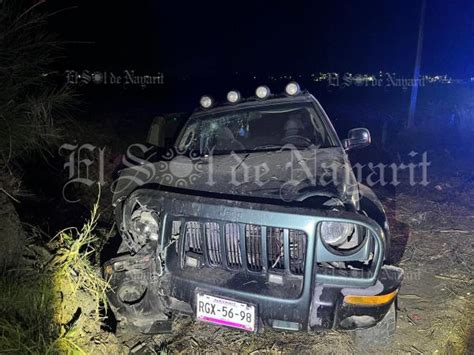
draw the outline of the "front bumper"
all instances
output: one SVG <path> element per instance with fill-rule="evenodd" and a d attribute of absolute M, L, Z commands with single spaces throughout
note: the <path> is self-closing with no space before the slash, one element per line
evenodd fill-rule
<path fill-rule="evenodd" d="M 289 330 L 354 329 L 370 327 L 382 319 L 388 311 L 394 299 L 386 303 L 374 305 L 350 304 L 343 301 L 345 297 L 351 295 L 361 295 L 365 296 L 389 294 L 399 289 L 403 276 L 403 270 L 393 266 L 383 266 L 375 285 L 364 288 L 354 288 L 328 284 L 314 283 L 309 297 L 303 294 L 297 298 L 288 298 L 288 289 L 281 285 L 268 285 L 268 282 L 257 282 L 253 279 L 235 277 L 225 283 L 232 283 L 232 287 L 228 288 L 224 285 L 187 278 L 185 274 L 181 275 L 165 274 L 158 279 L 150 273 L 150 269 L 146 268 L 137 273 L 136 269 L 111 272 L 111 283 L 113 291 L 109 293 L 109 299 L 119 321 L 137 328 L 144 333 L 156 333 L 172 313 L 179 312 L 195 314 L 196 306 L 196 296 L 198 292 L 254 305 L 257 310 L 258 329 L 262 330 L 266 327 Z M 131 280 L 146 280 L 147 292 L 139 303 L 131 305 L 125 304 L 118 296 L 118 289 Z M 115 262 L 123 263 L 124 257 L 111 260 L 105 264 L 105 270 L 112 269 Z M 270 286 L 274 292 L 271 297 L 257 292 Z M 238 292 L 234 291 L 235 283 L 245 286 Z M 206 279 L 205 272 L 200 275 Z"/>
<path fill-rule="evenodd" d="M 119 321 L 137 326 L 143 333 L 154 332 L 174 312 L 195 313 L 197 292 L 256 305 L 259 328 L 269 327 L 294 330 L 341 329 L 354 329 L 372 326 L 384 317 L 393 301 L 369 306 L 345 303 L 344 297 L 350 295 L 372 296 L 391 293 L 399 288 L 404 274 L 400 268 L 382 265 L 385 248 L 385 241 L 382 229 L 372 220 L 354 213 L 290 209 L 278 206 L 237 203 L 214 200 L 150 190 L 135 197 L 142 199 L 145 195 L 147 200 L 141 202 L 160 211 L 163 218 L 160 245 L 169 245 L 170 223 L 176 217 L 183 219 L 187 216 L 199 216 L 199 220 L 220 220 L 251 224 L 265 224 L 282 228 L 292 228 L 304 231 L 307 237 L 305 266 L 302 275 L 294 275 L 287 270 L 281 273 L 273 273 L 267 270 L 255 274 L 245 269 L 234 271 L 202 265 L 192 268 L 184 267 L 178 252 L 166 247 L 159 251 L 151 249 L 132 256 L 127 255 L 111 260 L 105 264 L 105 274 L 111 278 L 111 286 L 116 291 L 109 294 L 111 305 Z M 370 270 L 364 271 L 341 269 L 326 269 L 317 265 L 321 258 L 329 257 L 321 251 L 322 246 L 317 233 L 317 225 L 322 221 L 350 221 L 368 229 L 372 238 L 371 244 L 374 256 Z M 124 284 L 133 289 L 140 288 L 139 284 L 145 284 L 146 291 L 138 302 L 124 303 L 119 296 Z"/>

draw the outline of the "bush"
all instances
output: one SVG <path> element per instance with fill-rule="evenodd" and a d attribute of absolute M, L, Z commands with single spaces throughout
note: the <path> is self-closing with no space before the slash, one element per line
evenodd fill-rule
<path fill-rule="evenodd" d="M 91 217 L 80 230 L 72 228 L 60 232 L 50 243 L 56 249 L 49 260 L 38 261 L 37 265 L 44 266 L 31 269 L 21 269 L 7 271 L 0 279 L 0 348 L 4 352 L 41 354 L 50 353 L 85 353 L 96 352 L 98 346 L 105 346 L 93 338 L 99 334 L 102 321 L 99 308 L 106 306 L 106 292 L 109 285 L 99 274 L 90 261 L 94 246 L 98 239 L 94 232 L 98 217 L 98 202 L 91 211 Z"/>

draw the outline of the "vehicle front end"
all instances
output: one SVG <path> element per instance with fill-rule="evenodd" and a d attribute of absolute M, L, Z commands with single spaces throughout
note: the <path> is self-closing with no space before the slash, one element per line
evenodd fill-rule
<path fill-rule="evenodd" d="M 114 205 L 122 242 L 118 255 L 104 264 L 104 275 L 111 283 L 110 302 L 120 326 L 134 328 L 143 333 L 158 333 L 170 330 L 174 313 L 191 313 L 197 320 L 254 332 L 269 328 L 299 331 L 326 329 L 365 329 L 387 321 L 403 278 L 403 270 L 388 264 L 389 232 L 383 208 L 370 189 L 359 187 L 344 150 L 370 143 L 370 135 L 366 129 L 350 130 L 349 139 L 341 143 L 321 106 L 310 94 L 299 94 L 299 87 L 288 85 L 287 96 L 269 99 L 269 91 L 263 87 L 257 89 L 257 99 L 239 104 L 240 94 L 229 91 L 227 106 L 212 109 L 213 100 L 204 96 L 200 103 L 204 109 L 194 114 L 183 129 L 176 143 L 175 158 L 143 163 L 122 173 L 117 183 Z M 371 200 L 370 209 L 364 209 L 367 198 Z M 158 179 L 145 179 L 156 174 Z"/>
<path fill-rule="evenodd" d="M 196 315 L 198 319 L 221 325 L 226 325 L 252 331 L 268 327 L 291 330 L 313 330 L 323 328 L 357 329 L 372 326 L 382 319 L 394 300 L 402 279 L 401 269 L 383 264 L 385 241 L 383 230 L 373 220 L 356 213 L 269 205 L 250 202 L 227 202 L 220 199 L 185 195 L 173 192 L 142 189 L 132 194 L 125 202 L 120 213 L 124 218 L 123 232 L 136 242 L 144 231 L 136 225 L 147 225 L 157 236 L 149 239 L 134 255 L 127 253 L 107 262 L 104 269 L 114 291 L 110 296 L 112 306 L 118 315 L 118 320 L 135 326 L 143 332 L 153 332 L 175 312 L 183 312 Z M 364 234 L 359 245 L 347 252 L 335 250 L 320 236 L 324 223 L 352 225 Z M 144 217 L 142 222 L 132 219 L 132 215 Z M 226 303 L 232 314 L 222 309 Z"/>

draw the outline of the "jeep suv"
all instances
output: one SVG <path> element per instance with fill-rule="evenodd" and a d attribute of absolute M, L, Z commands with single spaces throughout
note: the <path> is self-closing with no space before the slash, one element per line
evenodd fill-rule
<path fill-rule="evenodd" d="M 147 159 L 133 158 L 134 163 L 121 170 L 115 185 L 113 203 L 122 241 L 117 256 L 104 263 L 103 274 L 111 283 L 110 304 L 121 329 L 134 329 L 144 333 L 159 333 L 171 330 L 172 315 L 178 312 L 191 314 L 199 321 L 255 332 L 269 328 L 297 331 L 332 329 L 353 330 L 358 343 L 387 343 L 395 328 L 395 300 L 404 274 L 400 268 L 390 265 L 390 232 L 383 208 L 373 191 L 356 180 L 347 156 L 348 151 L 370 144 L 370 133 L 364 128 L 351 129 L 347 138 L 341 141 L 320 104 L 311 94 L 300 90 L 298 84 L 292 82 L 286 86 L 284 95 L 272 95 L 266 86 L 257 87 L 255 96 L 244 100 L 236 90 L 229 92 L 225 103 L 217 106 L 210 96 L 201 97 L 201 107 L 192 114 L 180 132 L 172 149 L 162 152 L 146 149 Z"/>

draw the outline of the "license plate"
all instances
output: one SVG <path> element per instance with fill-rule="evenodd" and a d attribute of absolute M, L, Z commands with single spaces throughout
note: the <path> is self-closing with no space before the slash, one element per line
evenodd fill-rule
<path fill-rule="evenodd" d="M 198 293 L 196 305 L 197 310 L 196 314 L 197 320 L 230 327 L 241 329 L 248 331 L 255 331 L 255 306 L 249 305 L 247 304 Z"/>

